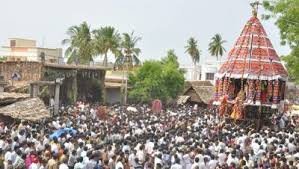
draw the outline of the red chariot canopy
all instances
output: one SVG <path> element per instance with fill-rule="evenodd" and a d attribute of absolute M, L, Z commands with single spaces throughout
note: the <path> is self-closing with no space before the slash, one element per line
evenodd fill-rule
<path fill-rule="evenodd" d="M 226 77 L 233 78 L 255 79 L 266 80 L 271 80 L 280 79 L 285 81 L 288 75 L 277 54 L 262 25 L 257 17 L 253 15 L 247 23 L 243 29 L 234 46 L 230 51 L 226 60 L 221 66 L 217 74 L 218 78 Z"/>

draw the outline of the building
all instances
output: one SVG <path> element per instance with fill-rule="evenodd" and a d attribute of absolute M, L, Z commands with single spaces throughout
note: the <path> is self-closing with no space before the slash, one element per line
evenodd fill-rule
<path fill-rule="evenodd" d="M 221 62 L 216 60 L 217 59 L 213 57 L 209 57 L 212 58 L 208 60 L 203 64 L 201 66 L 201 79 L 199 80 L 207 80 L 211 82 L 213 84 L 215 84 L 215 76 L 217 72 Z"/>
<path fill-rule="evenodd" d="M 62 61 L 62 49 L 60 48 L 47 48 L 37 47 L 36 41 L 34 40 L 25 39 L 17 38 L 11 38 L 7 41 L 9 45 L 5 46 L 2 46 L 0 50 L 0 57 L 5 57 L 7 61 L 27 61 L 40 62 L 42 57 L 41 57 L 44 53 L 45 62 L 52 63 L 58 63 L 61 59 Z"/>
<path fill-rule="evenodd" d="M 184 77 L 185 75 L 185 80 L 190 81 L 196 81 L 200 80 L 204 81 L 208 80 L 209 81 L 213 84 L 215 84 L 215 74 L 216 74 L 220 64 L 220 61 L 217 61 L 216 58 L 212 57 L 208 57 L 210 58 L 205 61 L 206 62 L 200 63 L 194 70 L 194 66 L 190 64 L 191 65 L 182 65 L 181 67 L 185 72 Z"/>
<path fill-rule="evenodd" d="M 103 102 L 104 85 L 106 70 L 110 69 L 109 68 L 102 66 L 76 65 L 49 63 L 17 61 L 7 61 L 1 62 L 0 60 L 0 73 L 3 77 L 2 76 L 2 81 L 13 82 L 13 85 L 22 84 L 26 87 L 31 83 L 37 84 L 42 87 L 44 84 L 48 85 L 47 82 L 56 83 L 57 80 L 62 80 L 62 83 L 60 87 L 60 97 L 61 103 L 66 104 L 71 104 L 78 100 L 81 100 L 91 102 Z M 40 97 L 46 96 L 44 98 L 51 95 L 43 91 L 40 92 L 42 93 L 36 92 L 42 96 Z M 48 88 L 49 93 L 55 93 L 53 92 L 49 92 L 55 89 Z M 18 78 L 12 77 L 14 74 Z"/>
<path fill-rule="evenodd" d="M 197 65 L 195 69 L 193 65 L 194 64 L 189 64 L 191 65 L 180 65 L 180 70 L 181 68 L 184 72 L 185 81 L 186 80 L 199 80 L 201 79 L 200 75 L 202 74 L 200 74 L 201 66 L 199 65 Z"/>
<path fill-rule="evenodd" d="M 105 95 L 106 103 L 111 104 L 122 103 L 124 95 L 123 95 L 122 91 L 125 87 L 126 86 L 125 81 L 127 78 L 127 73 L 120 71 L 108 71 L 106 72 L 105 81 Z"/>
<path fill-rule="evenodd" d="M 197 104 L 201 106 L 201 107 L 205 107 L 209 104 L 210 104 L 212 97 L 213 99 L 214 92 L 214 88 L 213 84 L 209 81 L 186 81 L 185 83 L 184 90 L 182 96 L 179 97 L 177 103 L 180 104 L 184 104 L 188 102 L 188 103 L 193 104 Z"/>

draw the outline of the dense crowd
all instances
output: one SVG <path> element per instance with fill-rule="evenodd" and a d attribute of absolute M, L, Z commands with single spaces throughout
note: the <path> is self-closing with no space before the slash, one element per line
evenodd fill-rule
<path fill-rule="evenodd" d="M 171 108 L 159 114 L 151 113 L 146 106 L 136 106 L 136 111 L 128 111 L 117 106 L 111 106 L 107 111 L 99 110 L 97 106 L 92 106 L 88 104 L 78 103 L 76 106 L 62 107 L 59 115 L 38 123 L 22 121 L 11 124 L 2 121 L 0 128 L 0 168 L 11 169 L 137 169 L 211 169 L 221 168 L 236 169 L 264 169 L 268 168 L 287 169 L 299 168 L 299 134 L 295 132 L 291 126 L 295 123 L 285 115 L 279 116 L 276 123 L 278 127 L 264 127 L 258 131 L 249 125 L 232 122 L 225 122 L 220 119 L 215 112 L 206 110 L 195 110 L 190 106 Z M 57 134 L 61 130 L 69 132 Z"/>

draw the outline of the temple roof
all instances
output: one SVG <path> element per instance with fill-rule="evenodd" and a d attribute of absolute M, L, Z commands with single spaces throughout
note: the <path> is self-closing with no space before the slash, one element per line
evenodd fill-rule
<path fill-rule="evenodd" d="M 232 49 L 231 49 L 225 62 L 221 65 L 217 75 L 218 78 L 226 77 L 235 78 L 255 79 L 266 80 L 270 80 L 279 79 L 286 80 L 288 74 L 281 62 L 279 57 L 276 52 L 261 23 L 256 16 L 252 16 L 246 24 Z"/>

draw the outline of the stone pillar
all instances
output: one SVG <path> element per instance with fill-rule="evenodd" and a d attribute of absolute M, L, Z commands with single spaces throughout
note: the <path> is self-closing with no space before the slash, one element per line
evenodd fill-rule
<path fill-rule="evenodd" d="M 76 73 L 73 77 L 72 86 L 72 101 L 74 104 L 77 100 L 78 96 L 78 88 L 77 75 L 77 71 Z"/>
<path fill-rule="evenodd" d="M 0 84 L 0 93 L 3 92 L 4 92 L 4 86 Z"/>
<path fill-rule="evenodd" d="M 55 103 L 54 106 L 54 115 L 58 114 L 59 108 L 59 100 L 60 86 L 60 80 L 58 79 L 56 79 L 55 84 L 55 88 L 54 103 Z"/>
<path fill-rule="evenodd" d="M 4 87 L 8 84 L 6 82 L 2 81 L 0 81 L 0 92 L 4 92 Z"/>
<path fill-rule="evenodd" d="M 106 105 L 107 101 L 107 89 L 104 84 L 103 91 L 103 104 Z"/>
<path fill-rule="evenodd" d="M 38 96 L 39 92 L 39 88 L 38 84 L 30 84 L 30 97 L 33 98 Z"/>
<path fill-rule="evenodd" d="M 4 88 L 7 84 L 8 83 L 4 81 L 4 77 L 0 75 L 0 92 L 4 92 Z"/>
<path fill-rule="evenodd" d="M 102 97 L 101 98 L 103 102 L 103 104 L 106 104 L 107 98 L 106 100 L 107 95 L 106 95 L 105 80 L 105 71 L 101 71 L 100 73 L 99 82 L 101 86 L 101 89 L 102 93 L 101 91 Z"/>

